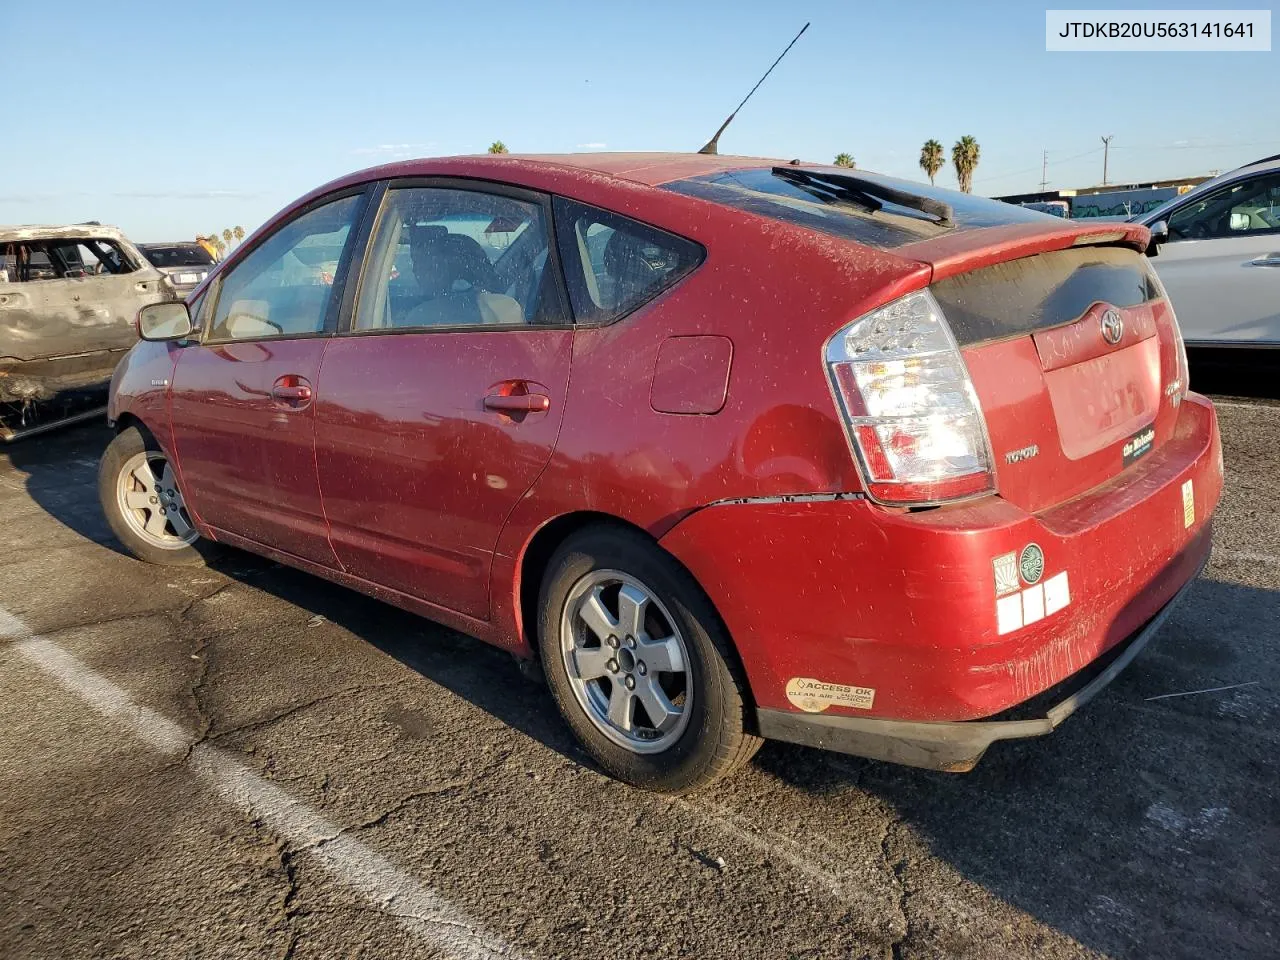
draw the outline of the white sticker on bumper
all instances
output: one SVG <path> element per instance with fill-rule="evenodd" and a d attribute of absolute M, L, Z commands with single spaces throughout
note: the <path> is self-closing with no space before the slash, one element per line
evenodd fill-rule
<path fill-rule="evenodd" d="M 1063 571 L 1044 581 L 1013 594 L 998 598 L 996 604 L 998 634 L 1003 635 L 1037 622 L 1069 606 L 1070 598 L 1067 572 Z"/>
<path fill-rule="evenodd" d="M 1043 585 L 1037 584 L 1022 591 L 1023 621 L 1024 625 L 1029 625 L 1042 619 L 1045 615 L 1045 605 Z"/>
<path fill-rule="evenodd" d="M 1021 628 L 1023 624 L 1022 615 L 1022 603 L 1020 594 L 1014 594 L 998 599 L 996 603 L 998 630 L 998 634 L 1005 634 Z"/>
<path fill-rule="evenodd" d="M 1052 614 L 1068 606 L 1070 599 L 1068 577 L 1068 572 L 1064 571 L 1045 581 L 1044 586 L 1044 606 L 1046 615 Z"/>

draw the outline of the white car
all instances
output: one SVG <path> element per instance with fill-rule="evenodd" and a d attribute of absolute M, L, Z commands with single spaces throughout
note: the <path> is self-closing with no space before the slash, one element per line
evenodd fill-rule
<path fill-rule="evenodd" d="M 1158 244 L 1153 265 L 1167 290 L 1188 346 L 1280 348 L 1280 154 L 1230 171 L 1134 219 L 1161 233 L 1162 222 L 1167 229 L 1167 238 Z"/>

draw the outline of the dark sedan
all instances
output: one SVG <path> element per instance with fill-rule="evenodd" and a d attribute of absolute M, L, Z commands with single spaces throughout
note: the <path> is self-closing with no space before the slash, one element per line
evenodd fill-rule
<path fill-rule="evenodd" d="M 204 280 L 215 264 L 215 260 L 200 244 L 193 242 L 140 244 L 139 249 L 151 264 L 168 276 L 177 291 L 184 296 Z"/>

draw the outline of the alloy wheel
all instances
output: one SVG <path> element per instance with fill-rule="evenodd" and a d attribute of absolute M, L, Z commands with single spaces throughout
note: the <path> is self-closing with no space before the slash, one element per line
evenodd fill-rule
<path fill-rule="evenodd" d="M 120 471 L 117 482 L 117 498 L 121 514 L 133 532 L 150 544 L 163 549 L 180 549 L 193 543 L 199 537 L 186 508 L 171 465 L 161 452 L 145 451 L 128 459 Z"/>
<path fill-rule="evenodd" d="M 594 726 L 613 742 L 636 753 L 657 753 L 670 747 L 683 733 L 689 722 L 693 691 L 686 643 L 674 618 L 650 588 L 630 575 L 614 570 L 595 570 L 579 579 L 570 590 L 561 616 L 560 635 L 562 658 L 573 692 Z"/>

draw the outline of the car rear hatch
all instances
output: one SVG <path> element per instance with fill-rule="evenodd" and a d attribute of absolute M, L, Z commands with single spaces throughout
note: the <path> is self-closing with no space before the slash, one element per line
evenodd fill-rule
<path fill-rule="evenodd" d="M 933 263 L 932 291 L 960 347 L 986 421 L 998 493 L 1027 511 L 1040 512 L 1107 482 L 1162 446 L 1173 432 L 1177 406 L 1186 390 L 1185 358 L 1174 315 L 1143 253 L 1146 232 L 1126 224 L 1109 231 L 1077 225 L 1035 232 L 1020 228 L 969 231 L 936 243 L 920 243 L 897 251 Z"/>

